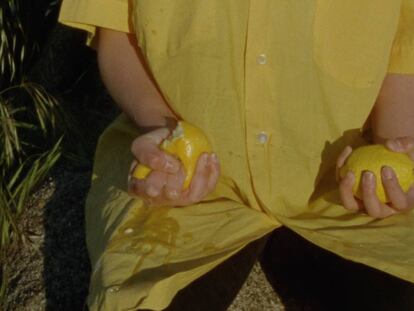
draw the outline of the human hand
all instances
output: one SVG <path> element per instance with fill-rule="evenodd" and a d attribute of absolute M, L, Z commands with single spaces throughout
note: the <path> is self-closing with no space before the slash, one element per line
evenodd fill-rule
<path fill-rule="evenodd" d="M 355 177 L 353 173 L 349 172 L 339 181 L 339 190 L 341 199 L 344 207 L 349 210 L 354 211 L 362 211 L 374 218 L 383 218 L 408 211 L 414 207 L 414 188 L 412 185 L 406 193 L 402 190 L 395 173 L 392 168 L 384 166 L 381 170 L 381 179 L 385 192 L 389 199 L 389 203 L 381 203 L 376 194 L 376 185 L 377 181 L 375 175 L 371 172 L 367 171 L 362 174 L 362 200 L 355 197 L 352 190 L 353 185 L 355 181 Z M 410 137 L 401 137 L 399 138 L 387 140 L 384 144 L 389 150 L 396 152 L 405 153 L 414 161 L 414 139 Z M 352 151 L 351 147 L 347 146 L 338 158 L 337 163 L 337 172 L 343 166 Z"/>
<path fill-rule="evenodd" d="M 166 152 L 162 151 L 159 147 L 162 141 L 170 135 L 170 130 L 166 128 L 160 128 L 138 137 L 132 142 L 131 151 L 136 159 L 131 165 L 129 176 L 128 190 L 130 194 L 138 196 L 144 200 L 149 206 L 184 206 L 197 203 L 214 190 L 219 178 L 220 172 L 220 167 L 219 162 L 215 154 L 202 153 L 198 160 L 194 175 L 188 188 L 183 190 L 183 186 L 186 174 L 183 166 L 179 160 Z M 138 162 L 147 166 L 152 170 L 148 176 L 144 179 L 137 179 L 131 176 Z"/>

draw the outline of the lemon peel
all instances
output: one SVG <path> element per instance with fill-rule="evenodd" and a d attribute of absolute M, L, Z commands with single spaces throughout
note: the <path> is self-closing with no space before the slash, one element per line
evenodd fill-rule
<path fill-rule="evenodd" d="M 176 156 L 181 162 L 184 168 L 186 175 L 183 186 L 183 189 L 188 188 L 190 184 L 196 168 L 198 158 L 204 152 L 208 153 L 212 152 L 212 147 L 207 137 L 201 129 L 185 121 L 179 121 L 176 127 L 170 136 L 163 141 L 160 146 L 160 149 L 167 152 L 172 155 Z M 132 175 L 138 179 L 145 179 L 151 171 L 151 168 L 140 163 L 135 169 Z"/>
<path fill-rule="evenodd" d="M 404 153 L 393 152 L 382 145 L 370 145 L 355 149 L 347 159 L 344 165 L 340 169 L 339 174 L 342 179 L 349 171 L 353 173 L 355 177 L 355 181 L 352 189 L 354 194 L 357 198 L 362 199 L 362 195 L 361 180 L 363 172 L 368 171 L 372 172 L 376 178 L 376 193 L 380 201 L 384 203 L 390 202 L 383 187 L 381 180 L 381 169 L 385 166 L 392 168 L 398 180 L 400 185 L 404 192 L 407 192 L 414 182 L 414 163 L 408 155 Z"/>

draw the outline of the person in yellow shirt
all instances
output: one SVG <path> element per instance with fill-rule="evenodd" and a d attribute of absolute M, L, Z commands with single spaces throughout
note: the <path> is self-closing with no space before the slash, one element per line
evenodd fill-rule
<path fill-rule="evenodd" d="M 414 282 L 414 237 L 413 190 L 403 194 L 394 172 L 388 168 L 383 168 L 381 182 L 368 171 L 363 176 L 363 201 L 356 201 L 351 190 L 355 177 L 349 174 L 337 185 L 334 172 L 356 146 L 372 143 L 380 143 L 395 151 L 407 153 L 414 159 L 414 44 L 414 0 L 372 2 L 368 0 L 352 1 L 232 1 L 146 0 L 126 1 L 68 0 L 63 2 L 59 20 L 65 24 L 87 30 L 90 44 L 96 48 L 102 78 L 111 95 L 124 112 L 101 136 L 96 155 L 93 180 L 86 207 L 87 241 L 93 269 L 88 303 L 91 310 L 127 310 L 184 308 L 178 292 L 225 262 L 245 255 L 246 245 L 262 239 L 278 227 L 286 226 L 313 243 L 343 257 L 378 269 L 409 282 Z M 178 118 L 201 127 L 212 142 L 214 153 L 201 155 L 189 189 L 182 191 L 184 172 L 180 161 L 159 149 L 158 145 L 170 132 Z M 126 177 L 137 162 L 150 166 L 154 170 L 144 181 Z M 391 204 L 381 204 L 373 191 L 376 181 L 384 183 L 391 200 Z M 257 242 L 250 244 L 258 255 L 263 245 Z M 189 310 L 201 310 L 201 306 L 189 306 Z M 227 301 L 216 310 L 226 310 Z"/>

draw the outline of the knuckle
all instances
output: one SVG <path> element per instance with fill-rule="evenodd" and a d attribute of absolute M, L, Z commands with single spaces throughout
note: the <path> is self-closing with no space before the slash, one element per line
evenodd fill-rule
<path fill-rule="evenodd" d="M 151 154 L 148 157 L 147 161 L 149 166 L 152 168 L 157 168 L 162 164 L 162 160 L 159 155 Z"/>
<path fill-rule="evenodd" d="M 146 195 L 148 195 L 150 197 L 154 198 L 158 196 L 159 196 L 160 192 L 160 190 L 158 188 L 151 184 L 150 184 L 146 186 L 145 191 Z"/>
<path fill-rule="evenodd" d="M 133 141 L 131 145 L 130 149 L 132 153 L 135 153 L 142 149 L 143 145 L 147 140 L 145 136 L 146 135 L 142 135 L 133 140 Z"/>

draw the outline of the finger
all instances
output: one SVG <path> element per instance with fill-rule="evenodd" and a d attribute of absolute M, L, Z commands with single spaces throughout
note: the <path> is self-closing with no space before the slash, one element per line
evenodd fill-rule
<path fill-rule="evenodd" d="M 155 144 L 158 145 L 165 139 L 170 135 L 170 130 L 167 128 L 160 128 L 140 136 L 141 139 L 145 139 L 150 140 Z"/>
<path fill-rule="evenodd" d="M 388 206 L 380 202 L 376 194 L 376 182 L 375 175 L 371 172 L 367 171 L 362 174 L 362 198 L 364 205 L 366 213 L 370 216 L 374 218 L 384 218 L 391 215 L 397 213 Z"/>
<path fill-rule="evenodd" d="M 349 155 L 352 153 L 352 147 L 348 146 L 346 146 L 339 156 L 336 163 L 337 167 L 338 168 L 342 167 L 344 164 Z"/>
<path fill-rule="evenodd" d="M 359 210 L 359 206 L 356 200 L 352 190 L 354 182 L 355 182 L 355 177 L 353 173 L 351 172 L 347 172 L 347 173 L 341 181 L 339 185 L 339 187 L 340 197 L 344 207 L 345 208 L 351 211 L 357 211 Z"/>
<path fill-rule="evenodd" d="M 340 169 L 344 164 L 349 155 L 352 153 L 352 149 L 350 146 L 346 146 L 339 156 L 336 163 L 336 170 L 335 172 L 336 176 L 336 180 L 339 182 L 341 178 L 340 173 Z"/>
<path fill-rule="evenodd" d="M 398 180 L 393 170 L 389 166 L 384 166 L 381 171 L 382 177 L 382 183 L 386 194 L 393 208 L 399 211 L 404 210 L 408 208 L 408 203 L 407 196 L 399 184 Z"/>
<path fill-rule="evenodd" d="M 210 172 L 205 193 L 205 195 L 206 195 L 214 191 L 219 179 L 221 170 L 220 164 L 216 154 L 212 153 L 209 157 L 209 161 L 208 163 Z"/>
<path fill-rule="evenodd" d="M 140 180 L 132 177 L 129 183 L 128 192 L 130 195 L 139 197 L 147 206 L 153 206 L 154 204 L 154 199 L 146 194 L 146 180 Z"/>
<path fill-rule="evenodd" d="M 132 195 L 133 196 L 138 196 L 142 198 L 147 197 L 145 190 L 146 185 L 145 184 L 145 180 L 140 180 L 133 177 L 130 178 L 128 185 L 128 194 Z"/>
<path fill-rule="evenodd" d="M 205 177 L 205 186 L 201 189 L 203 190 L 201 194 L 200 195 L 201 199 L 205 198 L 206 196 L 214 190 L 219 178 L 220 172 L 220 167 L 219 165 L 217 156 L 214 154 L 212 154 L 207 156 L 207 160 L 206 169 L 207 171 Z"/>
<path fill-rule="evenodd" d="M 165 186 L 165 194 L 167 198 L 171 200 L 175 200 L 179 198 L 181 194 L 185 178 L 186 178 L 186 174 L 183 166 L 181 166 L 179 170 L 176 174 L 168 174 L 167 178 L 167 182 Z"/>
<path fill-rule="evenodd" d="M 164 171 L 168 173 L 175 173 L 178 171 L 180 164 L 179 160 L 167 153 L 160 150 L 159 146 L 163 139 L 164 139 L 168 136 L 169 130 L 164 128 L 163 129 L 159 129 L 149 133 L 141 136 L 134 140 L 131 146 L 131 151 L 138 161 L 154 170 Z"/>
<path fill-rule="evenodd" d="M 159 196 L 162 194 L 164 186 L 166 185 L 167 179 L 167 173 L 160 171 L 154 171 L 149 174 L 145 181 L 145 192 L 149 197 L 154 198 Z"/>
<path fill-rule="evenodd" d="M 204 153 L 198 158 L 196 169 L 191 182 L 189 190 L 188 197 L 189 201 L 193 203 L 200 201 L 204 192 L 205 187 L 207 186 L 207 182 L 209 173 L 208 164 L 208 153 Z"/>
<path fill-rule="evenodd" d="M 148 195 L 147 190 L 148 185 L 146 180 L 137 179 L 132 177 L 129 183 L 128 193 L 133 196 L 138 196 L 148 206 L 154 207 L 155 206 L 159 207 L 160 206 L 184 206 L 189 204 L 188 199 L 187 199 L 180 195 L 177 199 L 170 199 L 163 195 L 153 196 Z"/>

